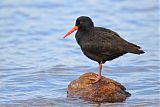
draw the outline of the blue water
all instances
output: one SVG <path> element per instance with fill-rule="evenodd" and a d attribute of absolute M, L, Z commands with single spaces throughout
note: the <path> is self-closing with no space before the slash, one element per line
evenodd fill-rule
<path fill-rule="evenodd" d="M 0 106 L 15 106 L 44 107 L 48 106 L 61 107 L 80 107 L 84 106 L 103 107 L 109 105 L 112 107 L 144 106 L 150 107 L 148 106 L 156 107 L 159 105 L 160 95 L 160 83 L 159 79 L 160 73 L 159 67 L 160 63 L 160 56 L 159 54 L 160 50 L 159 41 L 160 39 L 158 29 L 158 0 L 80 0 L 82 1 L 74 0 L 67 0 L 63 1 L 57 0 L 1 0 L 0 3 Z M 113 30 L 119 33 L 124 38 L 129 41 L 140 45 L 146 53 L 142 55 L 127 54 L 119 58 L 105 64 L 103 70 L 103 75 L 109 78 L 111 78 L 123 84 L 132 95 L 132 96 L 122 103 L 103 103 L 99 104 L 87 102 L 79 99 L 70 99 L 66 97 L 66 89 L 69 82 L 77 78 L 82 74 L 88 72 L 93 72 L 97 73 L 98 64 L 96 62 L 92 61 L 84 56 L 76 42 L 73 33 L 70 37 L 63 39 L 64 34 L 71 28 L 74 26 L 76 18 L 82 15 L 86 15 L 92 18 L 96 26 L 102 26 Z"/>

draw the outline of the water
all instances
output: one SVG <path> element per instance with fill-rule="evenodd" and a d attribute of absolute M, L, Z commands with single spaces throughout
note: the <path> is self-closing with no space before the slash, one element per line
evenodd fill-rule
<path fill-rule="evenodd" d="M 108 105 L 112 107 L 135 106 L 149 106 L 156 107 L 160 105 L 158 101 L 160 97 L 159 86 L 159 62 L 160 57 L 159 54 L 160 50 L 159 45 L 158 18 L 158 0 L 100 0 L 81 0 L 81 2 L 74 0 L 68 0 L 64 1 L 56 0 L 2 0 L 0 2 L 0 106 L 19 106 L 34 107 L 55 106 L 62 107 L 66 106 L 71 107 L 80 107 L 84 106 L 103 107 Z M 88 102 L 78 99 L 70 99 L 66 97 L 66 89 L 69 82 L 75 79 L 80 75 L 87 72 L 97 72 L 98 63 L 92 61 L 84 56 L 76 42 L 73 34 L 69 37 L 65 39 L 62 38 L 67 31 L 74 26 L 75 19 L 82 15 L 86 15 L 92 18 L 96 26 L 103 26 L 119 33 L 124 38 L 131 42 L 138 44 L 144 49 L 146 53 L 142 55 L 138 55 L 128 54 L 110 62 L 107 62 L 104 66 L 103 75 L 118 81 L 123 84 L 132 95 L 132 96 L 122 103 L 102 103 L 100 104 Z"/>

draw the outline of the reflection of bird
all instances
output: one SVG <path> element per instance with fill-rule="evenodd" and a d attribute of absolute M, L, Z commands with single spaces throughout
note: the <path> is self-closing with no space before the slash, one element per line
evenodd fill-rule
<path fill-rule="evenodd" d="M 141 48 L 140 47 L 127 41 L 122 38 L 115 32 L 109 29 L 104 28 L 100 27 L 94 27 L 94 25 L 92 21 L 89 17 L 84 16 L 80 16 L 76 21 L 75 27 L 72 28 L 64 37 L 64 38 L 66 37 L 76 30 L 78 30 L 75 36 L 77 41 L 81 48 L 84 54 L 85 55 L 89 58 L 99 63 L 99 73 L 97 77 L 95 78 L 90 78 L 96 81 L 92 82 L 95 83 L 99 81 L 101 77 L 102 64 L 103 64 L 107 61 L 113 60 L 114 59 L 127 53 L 140 54 L 144 53 L 144 51 L 139 49 Z"/>

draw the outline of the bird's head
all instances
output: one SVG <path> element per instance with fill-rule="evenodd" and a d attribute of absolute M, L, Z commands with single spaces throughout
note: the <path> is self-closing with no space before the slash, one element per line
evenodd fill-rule
<path fill-rule="evenodd" d="M 94 25 L 91 19 L 92 18 L 90 18 L 86 16 L 79 16 L 81 17 L 77 18 L 75 26 L 64 36 L 64 38 L 68 36 L 72 33 L 77 30 L 87 30 L 94 27 Z"/>

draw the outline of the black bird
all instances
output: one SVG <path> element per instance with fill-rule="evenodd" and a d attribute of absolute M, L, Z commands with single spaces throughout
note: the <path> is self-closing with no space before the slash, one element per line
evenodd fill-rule
<path fill-rule="evenodd" d="M 76 30 L 78 30 L 76 33 L 75 37 L 78 44 L 80 45 L 81 49 L 86 56 L 92 60 L 93 60 L 99 63 L 99 72 L 97 77 L 95 78 L 89 78 L 95 80 L 93 83 L 95 83 L 99 81 L 101 79 L 101 75 L 102 65 L 103 64 L 107 61 L 109 61 L 119 57 L 127 53 L 139 54 L 143 54 L 144 52 L 145 51 L 141 50 L 141 47 L 127 41 L 122 38 L 115 32 L 109 29 L 108 29 L 101 27 L 94 27 L 94 24 L 90 18 L 86 16 L 82 16 L 78 18 L 77 18 L 75 26 L 64 36 L 64 38 L 68 36 L 73 32 Z"/>

